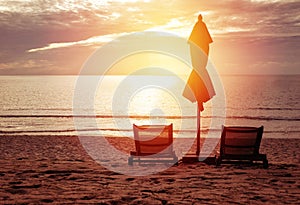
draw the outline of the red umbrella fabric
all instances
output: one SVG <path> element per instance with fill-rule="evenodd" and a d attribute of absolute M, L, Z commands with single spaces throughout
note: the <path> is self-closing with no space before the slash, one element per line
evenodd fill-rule
<path fill-rule="evenodd" d="M 189 38 L 188 42 L 190 45 L 190 50 L 192 62 L 193 70 L 190 75 L 183 93 L 183 96 L 190 100 L 192 102 L 198 102 L 200 112 L 203 111 L 203 103 L 209 100 L 216 94 L 211 80 L 206 68 L 209 51 L 209 44 L 213 42 L 213 41 L 205 24 L 202 20 L 202 16 L 199 14 L 198 21 L 195 25 Z"/>

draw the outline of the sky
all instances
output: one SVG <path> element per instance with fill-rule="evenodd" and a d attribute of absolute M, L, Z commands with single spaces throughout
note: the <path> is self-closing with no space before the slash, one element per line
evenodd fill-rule
<path fill-rule="evenodd" d="M 170 0 L 166 1 L 158 0 L 0 0 L 0 75 L 59 75 L 63 74 L 72 75 L 78 74 L 85 60 L 98 48 L 121 35 L 150 30 L 171 32 L 187 39 L 200 12 L 215 42 L 210 47 L 210 57 L 220 74 L 228 75 L 235 74 L 300 74 L 300 4 L 299 0 L 224 0 L 220 1 L 194 0 Z"/>

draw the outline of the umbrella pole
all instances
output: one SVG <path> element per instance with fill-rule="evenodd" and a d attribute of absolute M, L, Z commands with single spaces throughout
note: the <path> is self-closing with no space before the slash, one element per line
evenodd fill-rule
<path fill-rule="evenodd" d="M 192 163 L 199 162 L 200 148 L 200 113 L 201 115 L 200 110 L 198 105 L 197 107 L 197 141 L 196 143 L 197 147 L 196 154 L 192 153 L 187 153 L 184 157 L 183 155 L 182 162 L 185 163 Z"/>
<path fill-rule="evenodd" d="M 199 156 L 200 154 L 200 122 L 201 112 L 199 108 L 199 104 L 198 102 L 197 109 L 197 146 L 196 155 Z"/>

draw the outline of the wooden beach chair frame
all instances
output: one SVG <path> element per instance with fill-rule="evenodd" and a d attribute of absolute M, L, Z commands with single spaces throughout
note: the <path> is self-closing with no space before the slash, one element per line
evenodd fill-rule
<path fill-rule="evenodd" d="M 254 127 L 222 126 L 222 131 L 220 149 L 220 154 L 217 158 L 216 160 L 216 164 L 218 167 L 221 163 L 226 162 L 247 162 L 245 161 L 252 163 L 255 161 L 261 161 L 263 162 L 263 166 L 264 168 L 268 168 L 268 164 L 267 155 L 265 154 L 260 154 L 259 151 L 261 141 L 263 133 L 264 128 L 263 126 L 259 127 Z M 242 139 L 243 141 L 243 135 L 251 134 L 251 133 L 256 137 L 255 142 L 252 144 L 246 144 L 248 143 L 243 144 Z M 226 143 L 230 137 L 230 133 L 232 133 L 240 135 L 242 137 L 233 138 L 236 142 L 241 141 L 241 143 L 237 145 L 232 145 L 235 143 L 229 144 L 231 143 Z M 228 149 L 232 149 L 236 151 L 238 153 L 233 154 L 228 151 L 225 150 Z M 243 154 L 241 153 L 245 153 L 245 150 L 252 150 L 251 153 Z M 239 153 L 240 150 L 240 155 Z"/>
<path fill-rule="evenodd" d="M 135 144 L 136 151 L 131 151 L 128 160 L 128 165 L 133 165 L 134 162 L 155 163 L 167 163 L 178 164 L 178 158 L 175 153 L 173 149 L 173 124 L 167 125 L 140 125 L 140 126 L 133 124 L 133 128 Z M 158 144 L 153 141 L 154 140 L 160 140 L 161 134 L 162 132 L 167 132 L 167 140 L 164 136 L 164 143 Z M 144 140 L 143 142 L 143 136 L 142 132 L 152 134 L 153 136 L 153 140 Z M 161 151 L 155 151 L 153 152 L 150 150 L 154 150 L 160 147 Z M 157 133 L 161 133 L 160 134 L 157 135 Z"/>

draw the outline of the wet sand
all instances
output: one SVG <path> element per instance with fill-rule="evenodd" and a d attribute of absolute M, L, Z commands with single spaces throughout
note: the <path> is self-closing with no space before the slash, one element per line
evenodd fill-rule
<path fill-rule="evenodd" d="M 202 163 L 186 164 L 181 163 L 177 166 L 173 166 L 164 171 L 146 176 L 129 176 L 113 172 L 102 166 L 91 158 L 82 147 L 79 139 L 75 136 L 0 136 L 0 204 L 12 204 L 67 203 L 78 204 L 82 203 L 113 204 L 299 204 L 300 198 L 300 153 L 300 139 L 262 139 L 261 152 L 267 154 L 269 161 L 269 169 L 263 169 L 261 165 L 254 166 L 246 165 L 222 165 L 218 167 Z M 110 144 L 125 153 L 134 149 L 133 141 L 127 138 L 107 138 Z M 134 164 L 134 167 L 143 165 Z"/>

